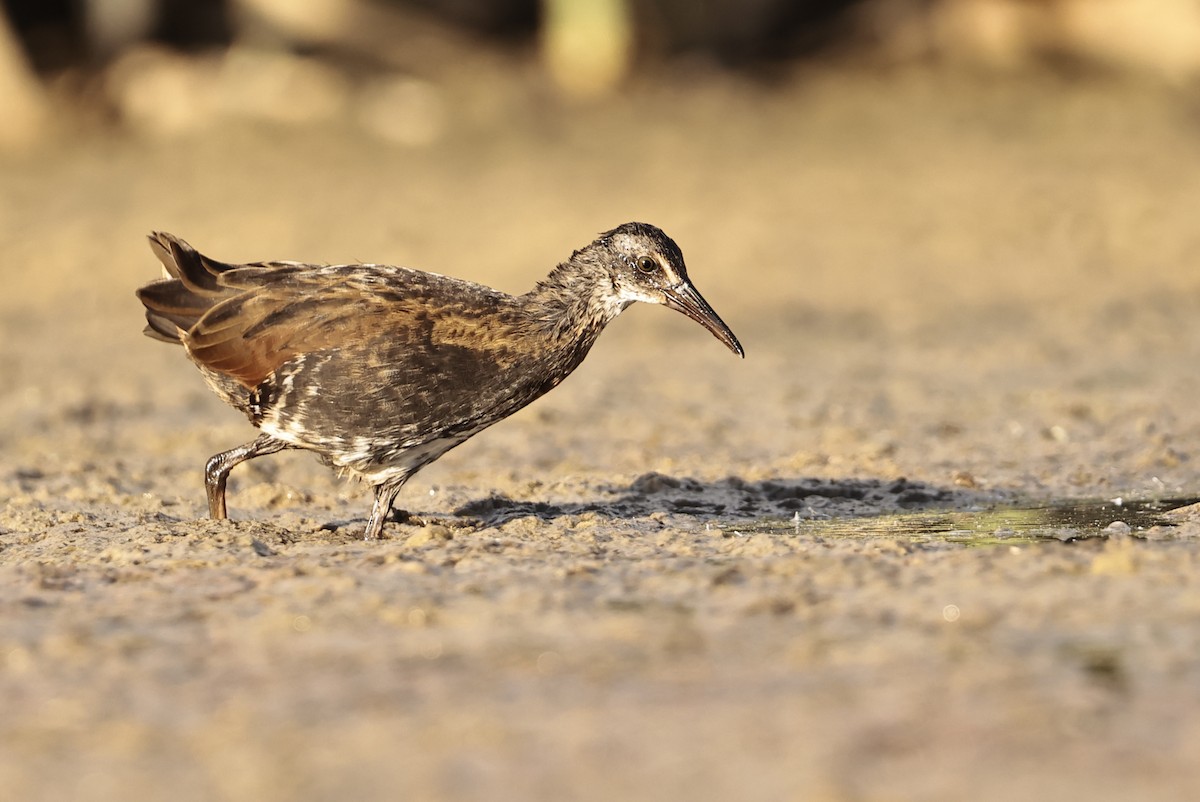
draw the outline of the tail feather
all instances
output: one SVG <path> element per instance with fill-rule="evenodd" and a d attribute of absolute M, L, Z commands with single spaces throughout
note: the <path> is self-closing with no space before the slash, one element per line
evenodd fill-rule
<path fill-rule="evenodd" d="M 172 344 L 181 344 L 180 331 L 178 327 L 148 312 L 147 317 L 148 324 L 144 327 L 143 332 L 145 335 L 153 339 Z"/>
<path fill-rule="evenodd" d="M 218 280 L 219 275 L 235 266 L 211 259 L 201 254 L 185 241 L 166 232 L 153 232 L 149 237 L 150 246 L 168 274 L 181 282 L 190 290 L 197 293 L 221 293 L 223 289 Z"/>
<path fill-rule="evenodd" d="M 183 240 L 164 232 L 154 232 L 149 237 L 150 246 L 169 277 L 149 283 L 137 290 L 137 295 L 146 309 L 147 326 L 143 333 L 152 338 L 171 343 L 181 343 L 184 335 L 215 305 L 232 294 L 229 287 L 221 285 L 220 275 L 236 267 L 205 257 Z"/>

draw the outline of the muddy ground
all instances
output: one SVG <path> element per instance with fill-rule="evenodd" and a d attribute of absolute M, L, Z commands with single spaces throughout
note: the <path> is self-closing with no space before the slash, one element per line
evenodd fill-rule
<path fill-rule="evenodd" d="M 820 800 L 1196 799 L 1200 794 L 1200 541 L 1195 524 L 1041 542 L 892 535 L 882 524 L 894 513 L 1083 499 L 1200 497 L 1200 103 L 1195 92 L 1099 78 L 987 78 L 807 68 L 767 86 L 719 75 L 664 75 L 615 100 L 570 108 L 521 77 L 443 85 L 448 128 L 429 146 L 397 147 L 338 123 L 291 127 L 234 121 L 172 138 L 143 138 L 91 121 L 39 153 L 0 166 L 0 783 L 11 800 L 659 799 Z M 424 470 L 399 498 L 424 524 L 390 524 L 384 542 L 360 542 L 369 496 L 300 453 L 260 459 L 233 473 L 229 522 L 206 521 L 200 469 L 209 455 L 252 438 L 252 428 L 210 394 L 180 351 L 145 338 L 133 288 L 157 274 L 144 234 L 163 228 L 226 260 L 390 261 L 458 275 L 519 292 L 598 231 L 632 218 L 658 223 L 680 242 L 697 285 L 746 345 L 743 363 L 686 318 L 660 308 L 632 307 L 563 387 Z M 823 536 L 820 521 L 857 515 L 858 527 Z M 803 532 L 777 525 L 800 515 Z"/>

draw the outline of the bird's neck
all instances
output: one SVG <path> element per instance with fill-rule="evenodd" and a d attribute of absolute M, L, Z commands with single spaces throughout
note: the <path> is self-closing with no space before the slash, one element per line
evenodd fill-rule
<path fill-rule="evenodd" d="M 589 265 L 569 261 L 561 264 L 523 298 L 528 305 L 530 318 L 552 345 L 588 349 L 606 325 L 621 313 L 631 302 L 618 296 L 606 272 Z"/>

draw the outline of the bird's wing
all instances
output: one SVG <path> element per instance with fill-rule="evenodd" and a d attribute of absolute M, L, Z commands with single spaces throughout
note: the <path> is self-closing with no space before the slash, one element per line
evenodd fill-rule
<path fill-rule="evenodd" d="M 184 335 L 183 341 L 191 357 L 200 364 L 231 377 L 253 390 L 276 369 L 298 355 L 334 349 L 380 336 L 383 329 L 403 330 L 420 314 L 421 299 L 429 293 L 426 283 L 416 271 L 368 265 L 318 267 L 280 263 L 232 267 L 217 278 L 229 296 L 212 306 Z"/>

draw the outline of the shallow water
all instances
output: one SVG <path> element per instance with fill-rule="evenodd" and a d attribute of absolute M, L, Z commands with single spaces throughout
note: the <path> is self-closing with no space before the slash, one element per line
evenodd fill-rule
<path fill-rule="evenodd" d="M 919 540 L 940 540 L 977 546 L 1054 541 L 1066 542 L 1117 535 L 1137 536 L 1153 527 L 1177 524 L 1166 516 L 1168 512 L 1200 501 L 1195 498 L 1141 500 L 1065 500 L 1051 503 L 1021 504 L 974 510 L 925 511 L 874 516 L 809 519 L 802 518 L 762 520 L 748 526 L 734 528 L 737 534 L 766 534 L 840 538 L 897 538 Z"/>

